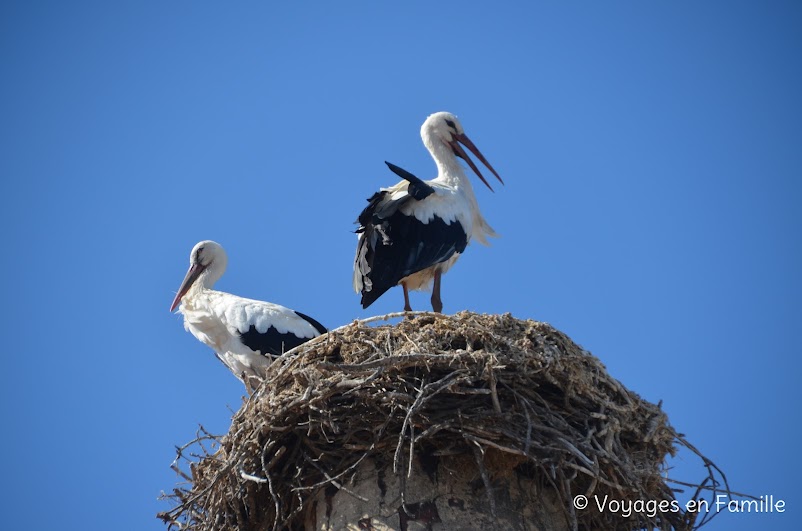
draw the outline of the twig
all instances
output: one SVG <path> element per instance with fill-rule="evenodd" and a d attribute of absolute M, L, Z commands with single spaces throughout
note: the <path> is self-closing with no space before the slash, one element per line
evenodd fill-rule
<path fill-rule="evenodd" d="M 492 491 L 492 487 L 486 470 L 484 466 L 484 453 L 480 444 L 476 441 L 472 441 L 473 443 L 472 447 L 475 460 L 483 482 L 493 518 L 497 518 L 495 500 Z"/>
<path fill-rule="evenodd" d="M 314 467 L 326 477 L 327 482 L 335 486 L 335 487 L 364 502 L 368 502 L 368 499 L 357 494 L 347 489 L 340 483 L 333 478 L 321 467 L 313 460 L 308 456 L 304 454 L 304 460 Z"/>
<path fill-rule="evenodd" d="M 268 480 L 264 478 L 257 477 L 257 476 L 246 473 L 244 470 L 240 470 L 240 477 L 241 477 L 246 480 L 253 481 L 259 483 L 267 484 Z"/>
<path fill-rule="evenodd" d="M 464 433 L 463 436 L 466 439 L 478 445 L 482 444 L 485 445 L 490 446 L 504 452 L 523 456 L 527 456 L 527 454 L 521 450 L 504 446 L 489 440 Z"/>
<path fill-rule="evenodd" d="M 489 381 L 492 401 L 495 412 L 500 415 L 502 413 L 496 388 L 496 380 L 492 365 L 488 364 L 487 369 L 489 373 Z"/>

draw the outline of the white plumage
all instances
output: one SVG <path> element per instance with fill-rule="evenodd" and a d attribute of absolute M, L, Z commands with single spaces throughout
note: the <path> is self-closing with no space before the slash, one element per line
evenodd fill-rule
<path fill-rule="evenodd" d="M 487 246 L 487 238 L 497 235 L 481 214 L 471 184 L 458 161 L 458 157 L 464 159 L 485 185 L 490 186 L 460 144 L 466 147 L 503 183 L 499 175 L 465 134 L 457 117 L 448 112 L 438 112 L 428 117 L 421 128 L 421 137 L 437 165 L 438 176 L 430 181 L 422 181 L 407 171 L 388 163 L 392 170 L 405 179 L 392 187 L 382 189 L 371 197 L 357 220 L 359 238 L 354 264 L 353 287 L 362 297 L 362 306 L 366 308 L 392 287 L 399 284 L 403 287 L 406 311 L 411 311 L 407 290 L 427 289 L 433 281 L 432 308 L 437 312 L 441 312 L 440 278 L 458 259 L 472 238 Z"/>
<path fill-rule="evenodd" d="M 190 267 L 171 305 L 171 312 L 180 304 L 178 310 L 184 317 L 185 329 L 190 332 L 199 340 L 214 350 L 218 358 L 245 384 L 249 391 L 264 377 L 264 369 L 272 360 L 271 356 L 279 355 L 327 331 L 318 321 L 301 313 L 276 304 L 239 297 L 231 294 L 213 290 L 213 286 L 226 270 L 227 256 L 223 248 L 218 243 L 208 240 L 197 243 L 190 254 Z"/>

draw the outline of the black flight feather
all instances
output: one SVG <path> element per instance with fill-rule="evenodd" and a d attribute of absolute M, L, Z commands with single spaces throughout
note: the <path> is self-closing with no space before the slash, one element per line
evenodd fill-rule
<path fill-rule="evenodd" d="M 408 193 L 415 199 L 419 201 L 423 200 L 434 192 L 434 189 L 428 184 L 413 174 L 404 169 L 389 162 L 385 161 L 385 164 L 397 175 L 410 183 L 408 187 Z"/>

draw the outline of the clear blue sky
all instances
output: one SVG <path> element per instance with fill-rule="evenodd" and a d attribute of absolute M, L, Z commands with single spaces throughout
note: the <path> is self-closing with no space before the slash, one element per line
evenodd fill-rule
<path fill-rule="evenodd" d="M 443 280 L 444 310 L 501 313 L 550 322 L 603 360 L 614 377 L 652 402 L 662 400 L 673 425 L 726 472 L 734 490 L 786 499 L 785 515 L 721 515 L 708 529 L 795 529 L 801 501 L 798 439 L 802 305 L 802 4 L 794 1 L 644 2 L 635 0 L 595 2 L 228 2 L 3 2 L 0 6 L 0 148 L 4 358 L 0 402 L 4 463 L 3 527 L 8 529 L 163 530 L 154 513 L 168 507 L 155 499 L 179 480 L 169 468 L 175 446 L 191 439 L 198 423 L 222 434 L 240 403 L 244 387 L 167 311 L 196 241 L 215 238 L 229 251 L 229 269 L 217 287 L 240 295 L 276 302 L 310 314 L 331 328 L 368 316 L 400 310 L 403 296 L 394 289 L 365 312 L 351 289 L 354 219 L 371 193 L 398 180 L 382 164 L 387 159 L 427 179 L 435 175 L 434 167 L 418 135 L 428 113 L 451 110 L 508 184 L 491 193 L 474 181 L 484 216 L 502 236 L 489 249 L 474 244 Z M 697 463 L 683 457 L 672 474 L 694 482 L 704 474 Z M 426 310 L 429 295 L 415 295 L 412 307 Z"/>

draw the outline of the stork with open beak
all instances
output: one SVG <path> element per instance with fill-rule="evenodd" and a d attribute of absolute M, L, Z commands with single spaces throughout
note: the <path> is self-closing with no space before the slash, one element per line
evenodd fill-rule
<path fill-rule="evenodd" d="M 244 298 L 211 289 L 223 274 L 227 265 L 227 256 L 223 248 L 216 242 L 207 240 L 197 243 L 190 253 L 190 267 L 170 307 L 171 312 L 177 308 L 184 317 L 185 329 L 190 332 L 200 341 L 213 349 L 218 357 L 246 386 L 250 393 L 264 377 L 264 368 L 277 356 L 328 331 L 318 321 L 306 315 L 276 304 Z"/>
<path fill-rule="evenodd" d="M 488 246 L 487 237 L 498 236 L 481 215 L 471 184 L 457 158 L 463 159 L 487 187 L 492 189 L 476 165 L 466 153 L 463 146 L 476 156 L 503 185 L 500 176 L 466 135 L 456 115 L 445 112 L 439 112 L 429 116 L 421 127 L 421 136 L 438 169 L 437 177 L 426 182 L 388 162 L 388 167 L 405 180 L 389 188 L 383 188 L 368 199 L 368 205 L 358 217 L 358 242 L 354 265 L 353 287 L 361 296 L 362 307 L 366 308 L 392 287 L 401 284 L 404 293 L 405 311 L 411 311 L 408 291 L 426 289 L 433 283 L 431 302 L 434 312 L 441 312 L 443 307 L 440 291 L 442 274 L 452 267 L 472 238 Z"/>

